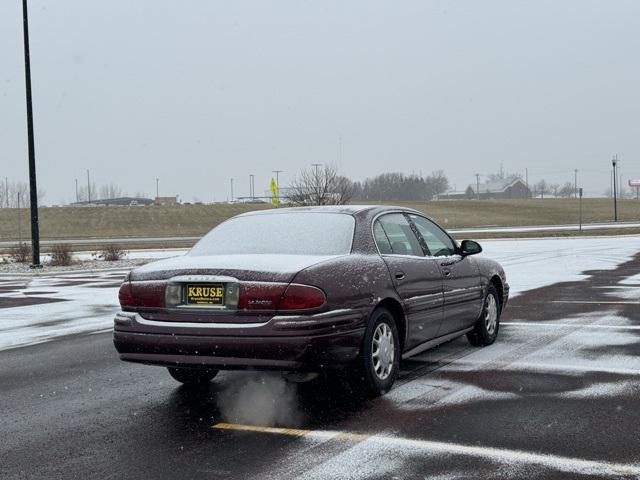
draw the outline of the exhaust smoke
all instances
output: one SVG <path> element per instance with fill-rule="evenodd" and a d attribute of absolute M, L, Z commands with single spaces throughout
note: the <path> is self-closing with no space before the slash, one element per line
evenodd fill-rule
<path fill-rule="evenodd" d="M 222 416 L 226 422 L 263 426 L 299 426 L 303 419 L 303 414 L 299 407 L 296 386 L 287 382 L 278 374 L 250 373 L 243 375 L 237 375 L 235 380 L 220 394 L 218 404 Z"/>

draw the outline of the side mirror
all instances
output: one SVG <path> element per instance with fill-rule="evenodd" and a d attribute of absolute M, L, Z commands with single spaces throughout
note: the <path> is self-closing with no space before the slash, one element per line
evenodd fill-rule
<path fill-rule="evenodd" d="M 463 256 L 467 256 L 477 254 L 482 252 L 482 248 L 479 243 L 472 240 L 463 240 L 460 247 L 460 254 Z"/>

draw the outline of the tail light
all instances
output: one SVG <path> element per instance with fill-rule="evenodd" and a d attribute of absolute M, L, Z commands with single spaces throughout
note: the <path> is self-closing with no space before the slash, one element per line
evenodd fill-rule
<path fill-rule="evenodd" d="M 119 290 L 118 295 L 119 302 L 122 308 L 131 307 L 135 306 L 135 304 L 131 290 L 131 286 L 130 281 L 126 280 L 121 286 Z"/>
<path fill-rule="evenodd" d="M 326 297 L 322 290 L 316 287 L 296 284 L 289 285 L 282 283 L 241 283 L 238 305 L 238 310 L 267 310 L 271 311 L 294 310 L 299 310 L 317 308 L 323 305 L 326 301 Z"/>
<path fill-rule="evenodd" d="M 237 309 L 244 311 L 280 311 L 303 310 L 317 308 L 325 304 L 326 297 L 323 291 L 317 287 L 295 284 L 260 282 L 240 282 L 239 287 L 239 294 L 237 298 Z M 162 308 L 179 306 L 180 290 L 171 285 L 167 288 L 167 282 L 161 281 L 135 282 L 125 281 L 121 286 L 119 292 L 119 303 L 124 310 L 142 308 Z M 234 298 L 227 298 L 233 302 L 226 307 L 230 309 L 235 308 Z M 177 300 L 170 301 L 175 296 Z"/>
<path fill-rule="evenodd" d="M 145 308 L 163 308 L 165 305 L 165 292 L 166 282 L 133 282 L 125 281 L 120 288 L 119 293 L 119 300 L 120 304 L 123 309 L 140 307 Z"/>
<path fill-rule="evenodd" d="M 324 292 L 318 288 L 310 286 L 295 284 L 291 284 L 287 288 L 278 306 L 278 310 L 295 310 L 317 308 L 321 306 L 325 303 L 326 299 Z"/>

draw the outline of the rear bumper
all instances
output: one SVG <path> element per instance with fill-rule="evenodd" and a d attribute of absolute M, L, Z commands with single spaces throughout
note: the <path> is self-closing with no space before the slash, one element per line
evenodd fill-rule
<path fill-rule="evenodd" d="M 162 328 L 162 322 L 154 322 L 155 328 L 149 328 L 148 323 L 135 314 L 122 313 L 117 316 L 114 331 L 114 344 L 122 360 L 132 362 L 166 366 L 203 367 L 226 370 L 237 369 L 248 369 L 294 371 L 315 371 L 323 369 L 339 368 L 358 357 L 365 327 L 352 324 L 347 328 L 326 329 L 327 318 L 323 317 L 323 327 L 321 332 L 297 331 L 283 333 L 274 327 L 268 331 L 263 328 L 248 329 L 244 328 L 210 328 L 207 332 L 197 328 L 192 334 L 185 328 L 175 329 L 168 327 Z M 122 326 L 123 318 L 129 319 L 130 325 Z M 301 327 L 309 328 L 302 320 L 298 320 Z"/>

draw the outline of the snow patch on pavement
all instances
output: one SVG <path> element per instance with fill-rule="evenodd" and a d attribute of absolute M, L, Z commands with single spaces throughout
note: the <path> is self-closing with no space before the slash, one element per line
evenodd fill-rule
<path fill-rule="evenodd" d="M 563 238 L 521 240 L 504 240 L 482 241 L 483 255 L 498 261 L 504 267 L 511 290 L 511 296 L 516 295 L 526 291 L 550 285 L 558 282 L 579 281 L 588 277 L 583 272 L 591 270 L 611 270 L 623 263 L 632 259 L 640 250 L 640 237 L 635 236 L 615 237 Z M 626 282 L 632 281 L 634 277 L 630 277 Z M 636 281 L 640 283 L 640 275 Z"/>

